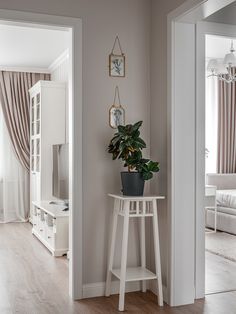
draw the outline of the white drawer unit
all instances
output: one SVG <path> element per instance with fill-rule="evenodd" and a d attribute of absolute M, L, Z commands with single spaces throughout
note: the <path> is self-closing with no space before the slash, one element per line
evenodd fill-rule
<path fill-rule="evenodd" d="M 50 204 L 50 201 L 40 201 L 38 202 L 33 202 L 33 223 L 32 234 L 36 236 L 47 248 L 51 252 L 53 256 L 61 256 L 67 254 L 69 247 L 69 212 L 62 210 L 66 207 L 62 205 Z"/>

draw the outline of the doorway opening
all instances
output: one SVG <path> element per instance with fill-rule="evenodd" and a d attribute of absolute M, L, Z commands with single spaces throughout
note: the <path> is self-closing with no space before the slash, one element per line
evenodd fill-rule
<path fill-rule="evenodd" d="M 206 284 L 205 291 L 206 295 L 211 294 L 232 291 L 236 291 L 236 215 L 236 206 L 235 202 L 236 190 L 236 167 L 234 155 L 235 147 L 235 128 L 234 124 L 235 114 L 235 96 L 236 94 L 235 83 L 230 81 L 233 79 L 236 64 L 234 61 L 234 46 L 235 38 L 231 37 L 212 35 L 205 35 L 206 77 L 205 99 L 206 113 L 205 123 L 206 161 L 205 171 L 206 175 L 206 185 L 205 189 L 206 201 L 205 213 L 206 239 L 205 243 L 206 249 Z M 227 26 L 218 24 L 219 29 L 221 27 L 227 32 Z M 232 57 L 232 64 L 228 64 L 228 57 Z M 231 76 L 229 71 L 233 71 Z"/>
<path fill-rule="evenodd" d="M 168 270 L 169 304 L 176 305 L 194 303 L 194 300 L 205 296 L 205 179 L 205 82 L 205 53 L 204 38 L 199 32 L 198 24 L 209 16 L 236 1 L 233 0 L 224 0 L 220 2 L 208 0 L 197 4 L 192 1 L 188 1 L 169 14 L 168 19 L 168 106 L 168 163 L 169 167 L 168 176 L 168 193 L 169 197 L 168 204 L 168 222 L 170 233 L 170 246 Z M 184 165 L 184 169 L 179 168 L 180 164 Z M 177 288 L 182 285 L 181 291 Z M 181 251 L 181 258 L 178 257 Z"/>
<path fill-rule="evenodd" d="M 82 35 L 81 20 L 79 19 L 53 16 L 14 11 L 0 10 L 0 24 L 4 26 L 15 27 L 36 30 L 44 30 L 67 33 L 69 39 L 67 53 L 68 72 L 67 73 L 68 77 L 66 90 L 67 110 L 65 109 L 64 122 L 68 124 L 68 129 L 64 132 L 66 137 L 65 142 L 69 142 L 69 180 L 69 210 L 68 214 L 69 218 L 69 262 L 65 261 L 68 265 L 68 280 L 69 284 L 65 285 L 70 289 L 64 293 L 74 299 L 78 299 L 82 298 L 82 153 L 81 149 L 82 145 Z M 13 72 L 19 71 L 26 72 L 27 66 L 21 68 L 17 65 L 13 66 L 2 66 L 1 70 L 6 72 L 11 70 Z M 37 164 L 39 155 L 35 153 L 35 158 L 34 163 Z M 37 68 L 33 70 L 31 66 L 31 72 L 41 72 Z M 37 130 L 37 124 L 38 120 L 35 120 L 34 130 Z M 37 152 L 37 144 L 34 143 L 34 152 Z M 37 273 L 40 277 L 40 268 Z M 35 116 L 38 108 L 35 108 Z M 63 142 L 54 144 L 65 144 Z M 46 201 L 54 200 L 50 198 Z M 52 158 L 49 162 L 53 163 Z M 53 45 L 53 41 L 50 43 Z"/>

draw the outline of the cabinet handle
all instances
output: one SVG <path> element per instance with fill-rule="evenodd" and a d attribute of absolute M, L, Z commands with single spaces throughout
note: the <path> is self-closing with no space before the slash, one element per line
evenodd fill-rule
<path fill-rule="evenodd" d="M 44 229 L 40 229 L 41 233 L 43 230 Z"/>
<path fill-rule="evenodd" d="M 52 237 L 48 236 L 48 240 L 49 239 Z"/>
<path fill-rule="evenodd" d="M 35 226 L 36 226 L 36 224 L 32 224 Z"/>

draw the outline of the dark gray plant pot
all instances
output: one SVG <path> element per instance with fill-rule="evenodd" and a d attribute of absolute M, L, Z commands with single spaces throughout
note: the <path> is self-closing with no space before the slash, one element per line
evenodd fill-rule
<path fill-rule="evenodd" d="M 142 177 L 140 173 L 136 172 L 121 172 L 122 189 L 123 195 L 130 196 L 142 196 L 144 191 L 144 186 L 145 182 Z"/>

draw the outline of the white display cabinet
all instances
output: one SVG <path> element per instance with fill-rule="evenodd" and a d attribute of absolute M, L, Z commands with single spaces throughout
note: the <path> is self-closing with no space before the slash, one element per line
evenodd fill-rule
<path fill-rule="evenodd" d="M 39 81 L 29 90 L 30 96 L 30 188 L 31 222 L 33 215 L 33 202 L 52 199 L 52 145 L 65 143 L 66 139 L 66 88 L 65 83 L 49 81 Z"/>

